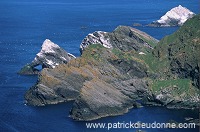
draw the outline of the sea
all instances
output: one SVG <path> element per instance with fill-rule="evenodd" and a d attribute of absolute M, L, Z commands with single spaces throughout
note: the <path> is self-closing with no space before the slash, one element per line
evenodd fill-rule
<path fill-rule="evenodd" d="M 42 44 L 45 39 L 49 39 L 63 48 L 68 52 L 73 54 L 78 57 L 80 56 L 79 47 L 81 42 L 87 34 L 97 31 L 105 31 L 110 32 L 120 25 L 133 26 L 133 23 L 139 23 L 143 25 L 146 25 L 158 19 L 172 8 L 181 5 L 189 9 L 197 14 L 200 12 L 200 4 L 199 0 L 0 0 L 0 132 L 79 132 L 96 131 L 100 132 L 108 130 L 103 128 L 90 129 L 86 127 L 86 123 L 100 123 L 137 122 L 139 121 L 144 123 L 163 122 L 175 121 L 184 123 L 186 117 L 198 118 L 199 116 L 197 110 L 175 110 L 167 109 L 164 107 L 144 107 L 137 109 L 132 109 L 127 113 L 121 116 L 109 117 L 104 118 L 89 122 L 80 122 L 72 120 L 69 116 L 69 112 L 72 106 L 73 102 L 64 103 L 56 105 L 50 105 L 43 107 L 36 107 L 25 105 L 24 95 L 27 90 L 36 83 L 37 79 L 36 75 L 29 76 L 19 75 L 17 73 L 24 65 L 32 61 L 37 53 L 39 52 Z M 169 35 L 176 31 L 179 27 L 158 28 L 142 26 L 136 28 L 145 32 L 159 40 L 163 38 L 164 36 Z M 109 130 L 123 132 L 123 131 L 134 132 L 142 130 L 148 132 L 198 132 L 199 128 L 197 127 L 190 129 L 144 129 L 132 128 L 128 129 L 124 128 L 119 129 L 115 128 Z"/>

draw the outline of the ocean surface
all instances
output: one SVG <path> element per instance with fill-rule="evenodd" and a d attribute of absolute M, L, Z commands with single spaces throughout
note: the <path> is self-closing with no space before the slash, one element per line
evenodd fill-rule
<path fill-rule="evenodd" d="M 173 7 L 180 5 L 184 6 L 196 13 L 199 13 L 200 4 L 198 0 L 113 0 L 31 0 L 0 0 L 0 132 L 33 132 L 37 131 L 50 132 L 59 131 L 57 132 L 68 131 L 74 132 L 83 131 L 105 131 L 108 129 L 87 129 L 85 123 L 86 122 L 77 122 L 68 117 L 70 108 L 71 108 L 73 102 L 65 103 L 57 105 L 51 105 L 44 107 L 38 107 L 26 106 L 24 102 L 24 94 L 37 80 L 37 76 L 22 76 L 17 74 L 17 71 L 27 63 L 31 62 L 40 49 L 43 41 L 47 38 L 56 43 L 72 54 L 79 56 L 79 46 L 83 38 L 88 34 L 97 30 L 106 31 L 112 31 L 119 25 L 124 25 L 131 26 L 135 23 L 140 23 L 144 25 L 158 19 Z M 145 123 L 157 121 L 158 122 L 166 122 L 170 120 L 174 120 L 180 122 L 184 122 L 184 117 L 189 117 L 198 118 L 198 112 L 190 110 L 170 110 L 163 107 L 145 107 L 138 109 L 133 109 L 128 113 L 121 116 L 103 118 L 92 122 L 101 122 L 105 123 L 114 122 L 135 122 L 140 121 Z M 135 27 L 146 32 L 156 38 L 159 39 L 176 31 L 179 27 L 165 28 L 141 27 Z M 198 132 L 198 128 L 194 129 L 147 129 L 144 131 L 153 132 Z M 134 132 L 138 129 L 113 129 L 110 131 L 127 131 Z"/>

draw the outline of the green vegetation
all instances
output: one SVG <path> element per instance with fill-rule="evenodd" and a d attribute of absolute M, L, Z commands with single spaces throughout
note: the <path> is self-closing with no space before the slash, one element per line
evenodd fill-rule
<path fill-rule="evenodd" d="M 187 100 L 193 98 L 193 97 L 198 98 L 200 94 L 199 87 L 199 81 L 198 83 L 199 78 L 200 54 L 199 55 L 200 47 L 200 14 L 191 19 L 186 22 L 179 30 L 172 34 L 163 38 L 154 48 L 151 53 L 146 53 L 146 55 L 138 55 L 137 57 L 144 61 L 149 68 L 149 71 L 158 75 L 160 75 L 155 79 L 151 78 L 151 83 L 150 87 L 153 92 L 157 95 L 162 91 L 168 93 L 177 99 L 179 98 Z"/>
<path fill-rule="evenodd" d="M 197 52 L 200 47 L 200 37 L 199 39 L 200 33 L 200 15 L 198 15 L 189 20 L 176 32 L 171 35 L 166 37 L 161 40 L 155 48 L 154 53 L 156 56 L 162 59 L 164 59 L 170 56 L 175 57 L 180 54 L 184 52 L 185 53 L 189 55 L 187 56 L 193 60 L 193 56 L 190 55 L 194 55 Z"/>
<path fill-rule="evenodd" d="M 101 57 L 102 52 L 103 52 L 106 48 L 99 44 L 91 44 L 93 45 L 89 45 L 87 49 L 86 47 L 86 51 L 83 52 L 82 57 L 85 58 L 89 59 L 93 58 L 95 60 L 99 60 Z"/>
<path fill-rule="evenodd" d="M 157 80 L 152 83 L 152 91 L 155 95 L 159 95 L 161 93 L 166 95 L 170 95 L 170 97 L 180 101 L 180 100 L 185 101 L 186 104 L 195 98 L 199 98 L 200 94 L 200 93 L 199 89 L 195 88 L 192 84 L 192 81 L 189 79 L 176 79 L 174 80 Z M 188 102 L 187 101 L 188 100 Z"/>
<path fill-rule="evenodd" d="M 147 43 L 153 47 L 155 47 L 157 43 L 158 42 L 151 40 L 153 39 L 147 39 L 141 35 L 138 34 L 139 37 Z"/>
<path fill-rule="evenodd" d="M 112 53 L 118 57 L 119 59 L 132 60 L 133 60 L 134 54 L 136 54 L 136 52 L 132 50 L 133 51 L 125 52 L 124 52 L 118 49 L 114 48 L 112 49 Z"/>
<path fill-rule="evenodd" d="M 200 15 L 197 16 L 188 21 L 177 31 L 171 35 L 164 37 L 155 47 L 155 42 L 147 39 L 141 35 L 137 34 L 139 38 L 151 45 L 155 49 L 149 50 L 142 49 L 145 55 L 140 55 L 138 51 L 131 50 L 127 52 L 125 52 L 119 49 L 115 48 L 111 50 L 103 47 L 104 46 L 97 44 L 91 45 L 86 49 L 90 52 L 84 52 L 83 56 L 92 58 L 98 61 L 109 59 L 123 59 L 129 61 L 135 61 L 139 62 L 144 65 L 148 68 L 148 72 L 158 76 L 155 78 L 148 77 L 151 83 L 150 88 L 154 93 L 158 93 L 163 90 L 172 92 L 170 94 L 177 97 L 184 96 L 184 98 L 188 98 L 200 93 L 199 89 L 196 88 L 199 87 L 198 81 L 200 60 L 200 53 L 199 55 L 200 47 Z M 193 81 L 195 77 L 197 81 Z"/>
<path fill-rule="evenodd" d="M 152 90 L 155 91 L 159 91 L 163 89 L 168 87 L 171 88 L 175 87 L 180 89 L 184 91 L 188 90 L 190 87 L 191 81 L 188 79 L 176 79 L 174 80 L 158 80 L 153 82 L 152 86 Z"/>

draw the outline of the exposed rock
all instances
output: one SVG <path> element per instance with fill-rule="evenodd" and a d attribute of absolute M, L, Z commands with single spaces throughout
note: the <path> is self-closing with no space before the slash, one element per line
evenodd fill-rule
<path fill-rule="evenodd" d="M 111 85 L 98 79 L 94 79 L 92 80 L 84 83 L 84 85 L 80 92 L 80 95 L 76 100 L 74 104 L 70 114 L 73 119 L 79 120 L 83 120 L 87 121 L 88 120 L 92 120 L 107 116 L 111 116 L 118 115 L 128 112 L 128 109 L 132 107 L 133 105 L 132 100 L 127 96 L 126 96 L 119 91 Z"/>
<path fill-rule="evenodd" d="M 120 73 L 126 74 L 131 78 L 135 77 L 142 78 L 147 77 L 147 73 L 146 72 L 147 70 L 145 66 L 138 62 L 133 60 L 115 59 L 117 60 L 109 60 L 113 66 L 114 66 L 122 72 Z"/>
<path fill-rule="evenodd" d="M 96 44 L 94 48 L 90 46 L 86 49 L 81 57 L 70 61 L 69 63 L 57 66 L 53 69 L 44 69 L 41 73 L 39 77 L 38 83 L 27 92 L 25 96 L 27 103 L 31 105 L 35 105 L 40 106 L 50 104 L 56 104 L 61 102 L 65 102 L 71 100 L 75 100 L 73 107 L 70 114 L 71 117 L 77 120 L 91 120 L 107 116 L 110 116 L 122 114 L 129 111 L 127 109 L 134 107 L 138 108 L 141 105 L 135 102 L 147 94 L 148 92 L 146 81 L 142 79 L 147 76 L 146 70 L 145 66 L 137 62 L 125 60 L 122 58 L 120 59 L 121 63 L 116 63 L 119 58 L 111 50 L 104 47 Z"/>
<path fill-rule="evenodd" d="M 18 73 L 19 74 L 28 75 L 32 75 L 37 74 L 41 71 L 30 64 L 26 64 L 23 68 L 22 67 Z"/>
<path fill-rule="evenodd" d="M 191 81 L 190 83 L 189 79 L 181 80 L 183 79 L 179 79 L 177 80 L 164 80 L 162 81 L 160 80 L 154 83 L 152 87 L 152 92 L 151 90 L 152 95 L 145 96 L 143 99 L 143 105 L 158 106 L 165 106 L 170 109 L 198 109 L 200 106 L 198 102 L 200 102 L 200 99 L 199 90 L 191 86 Z M 173 84 L 177 84 L 178 85 L 173 85 Z M 155 90 L 156 89 L 158 90 Z"/>
<path fill-rule="evenodd" d="M 89 80 L 89 78 L 82 75 L 76 74 L 76 71 L 68 70 L 66 65 L 59 65 L 59 68 L 51 69 L 43 69 L 41 73 L 39 75 L 38 83 L 26 92 L 25 97 L 27 104 L 37 106 L 41 106 L 49 104 L 55 104 L 68 101 L 73 100 L 79 95 L 79 92 L 83 85 L 83 81 L 84 82 L 87 80 Z"/>
<path fill-rule="evenodd" d="M 41 67 L 44 68 L 54 68 L 60 64 L 65 64 L 71 60 L 71 59 L 76 58 L 75 56 L 71 54 L 66 52 L 65 50 L 61 48 L 56 44 L 52 42 L 48 39 L 46 39 L 43 43 L 42 48 L 41 46 L 41 51 L 39 52 L 31 63 L 24 66 L 19 72 L 19 74 L 37 74 L 40 72 L 35 67 L 39 65 L 43 66 Z"/>
<path fill-rule="evenodd" d="M 130 50 L 140 51 L 144 50 L 144 48 L 148 49 L 152 49 L 158 41 L 149 35 L 143 32 L 131 27 L 125 26 L 119 26 L 112 32 L 105 32 L 99 31 L 92 33 L 88 34 L 83 40 L 80 46 L 80 49 L 81 53 L 83 52 L 85 48 L 92 44 L 100 44 L 107 48 L 115 48 L 119 49 L 123 51 L 132 51 Z"/>
<path fill-rule="evenodd" d="M 100 44 L 107 48 L 112 48 L 112 45 L 111 45 L 109 37 L 107 32 L 100 31 L 96 31 L 96 32 L 88 34 L 89 35 L 85 38 L 84 39 L 81 44 L 80 47 L 81 54 L 82 52 L 88 45 L 95 44 Z"/>
<path fill-rule="evenodd" d="M 199 27 L 199 16 L 191 18 L 191 21 L 185 22 L 186 26 L 182 26 L 177 32 L 163 39 L 154 49 L 150 44 L 158 41 L 138 30 L 128 27 L 120 26 L 111 33 L 97 32 L 87 36 L 83 41 L 81 45 L 81 51 L 83 51 L 81 57 L 72 60 L 65 64 L 61 64 L 53 68 L 43 69 L 39 77 L 37 84 L 28 91 L 25 96 L 28 104 L 38 106 L 63 102 L 70 100 L 75 100 L 73 107 L 70 112 L 70 116 L 74 119 L 79 120 L 93 120 L 103 117 L 123 114 L 133 107 L 139 107 L 138 100 L 143 100 L 143 104 L 150 105 L 165 106 L 168 108 L 199 108 L 199 102 L 200 98 L 199 91 L 196 87 L 198 83 L 194 85 L 190 82 L 194 82 L 191 77 L 194 75 L 194 81 L 199 77 L 194 74 L 190 74 L 190 76 L 180 77 L 178 72 L 174 74 L 171 66 L 174 59 L 184 59 L 183 64 L 188 64 L 186 70 L 194 66 L 199 65 L 200 60 L 198 56 L 199 54 Z M 184 68 L 182 64 L 177 67 L 180 68 Z M 199 69 L 195 71 L 199 74 Z M 188 57 L 183 53 L 187 53 Z"/>
<path fill-rule="evenodd" d="M 116 91 L 121 91 L 128 96 L 129 96 L 135 99 L 139 97 L 135 94 L 140 90 L 143 92 L 147 90 L 146 83 L 138 79 L 148 76 L 145 70 L 145 66 L 144 66 L 139 63 L 133 61 L 131 65 L 128 61 L 121 59 L 122 64 L 116 63 L 111 64 L 111 60 L 116 59 L 118 57 L 109 50 L 102 47 L 98 48 L 96 47 L 94 48 L 90 48 L 83 54 L 81 58 L 77 58 L 73 60 L 66 64 L 57 66 L 53 69 L 43 69 L 38 79 L 38 83 L 27 92 L 25 96 L 28 104 L 35 105 L 39 106 L 47 104 L 54 104 L 67 101 L 76 99 L 79 94 L 80 89 L 82 88 L 85 81 L 89 81 L 92 79 L 99 79 L 103 82 L 105 82 L 101 84 L 107 84 L 106 82 L 112 83 L 112 87 L 115 87 Z M 133 77 L 138 77 L 133 80 L 128 82 L 124 81 Z M 99 53 L 99 58 L 95 58 L 98 60 L 94 60 L 93 57 Z M 92 53 L 95 49 L 97 53 Z"/>
<path fill-rule="evenodd" d="M 186 8 L 181 6 L 180 4 L 178 7 L 174 7 L 158 20 L 153 22 L 147 26 L 162 27 L 177 26 L 182 26 L 186 21 L 187 20 L 191 18 L 196 14 L 192 12 Z"/>

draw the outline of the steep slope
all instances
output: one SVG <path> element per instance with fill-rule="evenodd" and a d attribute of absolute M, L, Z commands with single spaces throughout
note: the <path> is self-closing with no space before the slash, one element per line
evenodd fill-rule
<path fill-rule="evenodd" d="M 145 61 L 145 62 L 153 72 L 157 73 L 157 78 L 151 80 L 150 87 L 154 96 L 154 99 L 149 99 L 152 101 L 165 106 L 174 108 L 192 108 L 199 107 L 200 95 L 199 87 L 200 77 L 200 68 L 199 70 L 200 62 L 200 20 L 200 15 L 196 15 L 185 23 L 180 29 L 171 35 L 167 36 L 161 40 L 158 44 L 153 50 L 152 54 L 149 54 L 145 56 L 141 56 Z"/>
<path fill-rule="evenodd" d="M 194 85 L 195 86 L 199 88 L 199 76 L 200 56 L 200 15 L 198 15 L 193 18 L 185 23 L 178 31 L 171 35 L 166 37 L 160 41 L 160 42 L 155 48 L 153 52 L 154 56 L 158 58 L 160 63 L 161 62 L 165 62 L 165 63 L 168 68 L 168 72 L 167 70 L 165 74 L 167 74 L 174 77 L 175 78 L 179 77 L 180 78 L 188 78 L 192 80 Z M 161 70 L 163 69 L 162 67 Z"/>

